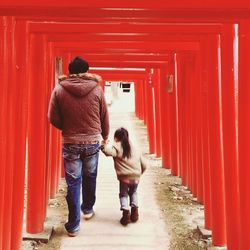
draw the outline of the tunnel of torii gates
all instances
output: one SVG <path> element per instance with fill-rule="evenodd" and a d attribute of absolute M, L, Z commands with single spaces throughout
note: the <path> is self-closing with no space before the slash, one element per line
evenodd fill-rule
<path fill-rule="evenodd" d="M 93 68 L 92 72 L 99 74 L 103 77 L 102 87 L 105 81 L 133 81 L 135 85 L 135 111 L 138 118 L 142 119 L 147 127 L 150 147 L 149 151 L 162 159 L 162 166 L 171 169 L 173 175 L 181 176 L 183 183 L 204 206 L 205 228 L 212 230 L 213 245 L 226 246 L 232 250 L 250 250 L 250 244 L 250 148 L 250 117 L 249 113 L 250 79 L 249 69 L 250 53 L 250 2 L 245 0 L 219 1 L 209 0 L 205 2 L 197 0 L 183 1 L 136 1 L 92 0 L 90 4 L 79 0 L 63 1 L 55 1 L 9 0 L 0 2 L 0 80 L 1 84 L 0 99 L 0 158 L 1 162 L 0 187 L 0 250 L 20 249 L 22 235 L 24 200 L 25 166 L 27 166 L 27 194 L 26 227 L 27 232 L 35 234 L 43 231 L 48 200 L 54 197 L 58 189 L 59 180 L 63 174 L 60 144 L 60 132 L 50 125 L 47 118 L 48 102 L 58 74 L 67 74 L 67 65 L 71 58 L 77 55 L 83 56 Z"/>

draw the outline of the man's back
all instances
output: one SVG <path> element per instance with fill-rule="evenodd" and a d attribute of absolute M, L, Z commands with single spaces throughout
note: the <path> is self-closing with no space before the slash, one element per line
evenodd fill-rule
<path fill-rule="evenodd" d="M 81 74 L 61 79 L 53 91 L 49 111 L 49 119 L 53 125 L 62 130 L 63 139 L 64 143 L 79 143 L 83 141 L 95 140 L 98 141 L 101 133 L 104 139 L 108 136 L 109 130 L 109 121 L 107 107 L 102 89 L 99 83 L 101 79 L 97 75 L 86 73 Z"/>

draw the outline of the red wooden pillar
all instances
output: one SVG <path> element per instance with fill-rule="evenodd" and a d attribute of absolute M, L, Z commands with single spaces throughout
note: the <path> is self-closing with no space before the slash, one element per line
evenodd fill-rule
<path fill-rule="evenodd" d="M 139 105 L 139 101 L 138 88 L 138 81 L 134 81 L 134 92 L 135 106 L 135 114 L 138 118 L 139 114 L 139 107 L 140 109 Z"/>
<path fill-rule="evenodd" d="M 105 91 L 105 80 L 102 80 L 100 83 L 101 86 L 103 91 Z"/>
<path fill-rule="evenodd" d="M 239 197 L 238 152 L 238 24 L 229 24 L 223 26 L 221 55 L 222 53 L 222 100 L 223 134 L 224 171 L 225 181 L 226 221 L 227 245 L 227 249 L 230 250 L 239 249 L 239 227 L 240 229 L 239 220 Z"/>
<path fill-rule="evenodd" d="M 13 184 L 14 159 L 15 159 L 14 152 L 16 146 L 13 142 L 15 141 L 15 136 L 17 125 L 15 122 L 15 109 L 17 108 L 15 102 L 15 97 L 16 99 L 18 89 L 15 85 L 13 72 L 14 70 L 14 54 L 13 52 L 14 46 L 13 42 L 14 38 L 14 19 L 12 16 L 4 18 L 5 25 L 4 50 L 4 61 L 6 64 L 4 67 L 4 74 L 7 74 L 4 78 L 7 84 L 6 88 L 7 92 L 5 92 L 7 98 L 5 103 L 7 111 L 5 114 L 4 120 L 6 121 L 4 133 L 5 133 L 5 145 L 4 152 L 6 156 L 5 160 L 4 183 L 2 191 L 4 196 L 4 200 L 2 208 L 3 213 L 2 222 L 2 227 L 1 229 L 3 233 L 2 249 L 11 249 L 11 235 L 12 213 L 12 202 L 13 190 L 14 182 Z"/>
<path fill-rule="evenodd" d="M 209 85 L 208 78 L 209 73 L 208 70 L 208 62 L 207 57 L 210 52 L 207 48 L 209 43 L 205 37 L 201 42 L 201 151 L 202 159 L 203 179 L 204 187 L 203 185 L 204 207 L 205 221 L 205 225 L 204 225 L 206 229 L 212 229 L 212 218 L 211 197 L 211 179 L 210 162 L 209 141 L 208 108 L 208 83 Z"/>
<path fill-rule="evenodd" d="M 184 98 L 184 91 L 186 82 L 187 82 L 185 78 L 184 71 L 185 61 L 183 56 L 178 54 L 177 56 L 178 58 L 178 63 L 176 63 L 176 73 L 175 71 L 176 78 L 178 82 L 178 88 L 177 90 L 178 102 L 175 104 L 178 105 L 177 111 L 178 109 L 178 123 L 176 123 L 178 132 L 177 142 L 178 148 L 179 169 L 178 171 L 180 176 L 183 178 L 183 166 L 182 162 L 183 156 L 183 150 L 182 152 L 183 146 L 182 148 L 184 138 L 183 133 L 184 126 L 183 125 L 185 121 L 184 120 L 184 107 L 183 103 L 185 99 Z"/>
<path fill-rule="evenodd" d="M 137 112 L 136 116 L 140 119 L 141 119 L 141 100 L 140 85 L 140 80 L 137 80 L 135 84 L 135 97 L 137 100 L 137 105 L 136 103 L 137 107 Z"/>
<path fill-rule="evenodd" d="M 45 130 L 46 136 L 45 155 L 46 159 L 45 166 L 45 193 L 44 214 L 44 218 L 46 218 L 47 214 L 47 208 L 49 200 L 50 195 L 51 175 L 51 164 L 49 164 L 50 154 L 49 150 L 50 142 L 50 133 L 49 131 L 50 125 L 48 121 L 47 114 L 48 106 L 51 94 L 50 88 L 51 88 L 50 84 L 54 83 L 54 72 L 55 64 L 53 58 L 54 60 L 54 55 L 53 51 L 54 49 L 54 45 L 52 42 L 48 42 L 46 36 L 43 36 L 43 44 L 45 53 L 43 59 L 45 64 L 44 65 L 44 77 L 45 75 L 44 82 L 44 89 L 46 97 L 45 106 L 46 113 L 45 114 L 46 119 L 45 121 L 46 125 Z"/>
<path fill-rule="evenodd" d="M 197 151 L 196 153 L 197 145 L 197 113 L 196 109 L 197 103 L 197 93 L 198 95 L 197 87 L 198 89 L 197 83 L 195 80 L 194 61 L 192 58 L 191 60 L 187 60 L 186 64 L 187 70 L 190 73 L 188 78 L 186 80 L 190 82 L 190 90 L 189 94 L 190 101 L 189 99 L 190 107 L 189 112 L 190 118 L 189 122 L 190 128 L 189 127 L 190 135 L 190 146 L 189 150 L 190 158 L 189 164 L 190 174 L 190 184 L 189 182 L 190 189 L 195 197 L 197 197 L 198 189 L 198 174 L 197 176 L 198 167 L 196 159 L 197 159 Z M 191 56 L 189 53 L 189 57 Z"/>
<path fill-rule="evenodd" d="M 29 107 L 28 136 L 28 184 L 27 207 L 27 221 L 26 228 L 28 233 L 38 233 L 43 231 L 44 227 L 46 196 L 45 174 L 46 166 L 46 140 L 47 110 L 47 98 L 45 77 L 44 73 L 46 65 L 44 60 L 45 50 L 45 37 L 42 35 L 31 35 L 30 44 L 30 66 L 29 70 L 30 74 L 30 86 Z"/>
<path fill-rule="evenodd" d="M 54 198 L 56 194 L 57 188 L 57 181 L 59 169 L 58 164 L 58 131 L 54 128 L 52 128 L 51 141 L 51 177 L 50 194 L 50 198 Z"/>
<path fill-rule="evenodd" d="M 47 182 L 46 189 L 46 202 L 47 200 L 48 202 L 49 198 L 54 198 L 55 196 L 55 181 L 54 179 L 55 165 L 54 146 L 54 142 L 56 130 L 51 124 L 47 123 L 47 138 L 46 143 L 47 141 L 46 149 L 47 159 L 46 178 Z M 62 74 L 59 67 L 59 62 L 54 55 L 54 48 L 52 43 L 50 43 L 49 42 L 47 52 L 48 50 L 47 57 L 48 71 L 47 78 L 46 82 L 48 86 L 48 90 L 46 98 L 47 98 L 47 103 L 48 105 L 51 95 L 51 93 L 54 88 L 57 81 L 58 75 Z"/>
<path fill-rule="evenodd" d="M 51 196 L 52 176 L 51 178 L 52 166 L 52 127 L 48 125 L 48 126 L 46 130 L 47 132 L 47 141 L 48 145 L 46 147 L 47 160 L 46 165 L 49 166 L 46 170 L 47 170 L 45 176 L 46 174 L 46 178 L 47 178 L 50 180 L 45 183 L 47 183 L 46 190 L 46 200 L 49 200 Z"/>
<path fill-rule="evenodd" d="M 141 82 L 139 79 L 136 83 L 136 87 L 135 85 L 136 90 L 137 106 L 137 117 L 140 119 L 142 119 L 142 110 L 141 101 L 142 97 L 141 88 Z"/>
<path fill-rule="evenodd" d="M 161 114 L 161 125 L 162 145 L 162 163 L 163 167 L 168 168 L 172 167 L 171 166 L 171 157 L 170 136 L 170 128 L 169 122 L 170 124 L 169 117 L 169 91 L 171 94 L 172 88 L 171 84 L 171 80 L 169 77 L 169 69 L 168 65 L 166 65 L 166 69 L 161 69 L 160 76 L 160 83 L 159 81 L 160 87 L 160 102 L 161 110 L 160 108 Z"/>
<path fill-rule="evenodd" d="M 46 215 L 47 207 L 49 199 L 51 195 L 51 179 L 52 163 L 51 165 L 52 159 L 52 155 L 51 151 L 52 151 L 51 147 L 52 133 L 52 128 L 48 122 L 46 125 L 46 165 L 45 180 L 46 184 L 45 189 L 46 189 L 45 196 L 46 201 L 45 206 L 45 217 Z M 46 49 L 46 60 L 47 64 L 46 71 L 43 73 L 47 76 L 45 81 L 48 87 L 44 90 L 46 91 L 47 107 L 50 99 L 52 88 L 53 90 L 55 79 L 55 62 L 53 52 L 53 45 L 50 41 Z"/>
<path fill-rule="evenodd" d="M 64 163 L 63 163 L 63 159 L 62 158 L 60 159 L 60 163 L 61 163 L 60 169 L 61 169 L 61 175 L 60 178 L 64 178 L 65 177 L 65 172 L 64 172 Z M 62 156 L 61 156 L 62 157 Z"/>
<path fill-rule="evenodd" d="M 146 102 L 147 110 L 147 115 L 148 113 L 147 120 L 148 136 L 149 140 L 149 150 L 151 154 L 155 153 L 155 122 L 154 115 L 155 117 L 154 110 L 154 100 L 153 89 L 153 85 L 152 72 L 151 74 L 150 72 L 149 77 L 146 81 L 146 85 L 147 103 Z"/>
<path fill-rule="evenodd" d="M 136 110 L 137 114 L 136 114 L 139 119 L 141 119 L 141 108 L 142 110 L 141 103 L 141 97 L 142 99 L 140 88 L 141 90 L 140 83 L 141 81 L 138 79 L 135 83 L 135 90 L 136 106 Z"/>
<path fill-rule="evenodd" d="M 148 114 L 147 109 L 147 95 L 146 84 L 146 80 L 144 80 L 142 81 L 143 93 L 143 98 L 144 96 L 143 101 L 143 106 L 144 120 L 144 124 L 147 125 Z"/>
<path fill-rule="evenodd" d="M 57 131 L 57 159 L 56 163 L 57 169 L 56 188 L 56 192 L 60 191 L 59 190 L 59 184 L 61 177 L 65 177 L 63 176 L 65 175 L 61 176 L 62 170 L 62 165 L 63 167 L 62 160 L 62 149 L 61 136 L 61 132 L 59 131 Z"/>
<path fill-rule="evenodd" d="M 194 193 L 200 203 L 204 202 L 203 201 L 203 176 L 201 154 L 201 99 L 200 80 L 198 72 L 200 71 L 199 67 L 200 63 L 198 54 L 193 52 L 188 55 L 187 65 L 190 65 L 189 70 L 190 74 L 188 74 L 190 83 L 191 83 L 193 95 L 192 94 L 193 106 L 193 114 L 192 118 L 193 122 L 192 131 L 193 149 L 192 150 L 193 160 L 192 165 L 193 163 L 193 174 L 194 184 L 193 189 L 194 187 Z"/>
<path fill-rule="evenodd" d="M 148 101 L 147 86 L 147 81 L 145 80 L 143 80 L 143 93 L 144 97 L 143 101 L 144 113 L 144 121 L 145 125 L 148 125 L 148 112 L 147 105 Z"/>
<path fill-rule="evenodd" d="M 196 167 L 194 153 L 195 146 L 195 142 L 194 137 L 195 139 L 194 132 L 195 123 L 194 120 L 195 116 L 194 111 L 194 94 L 193 87 L 191 84 L 190 89 L 190 108 L 189 112 L 190 118 L 190 133 L 189 152 L 190 156 L 189 160 L 190 178 L 190 189 L 193 194 L 196 198 L 197 195 L 196 184 Z"/>
<path fill-rule="evenodd" d="M 188 160 L 191 154 L 189 150 L 190 150 L 190 121 L 194 118 L 191 117 L 190 108 L 191 94 L 193 90 L 192 86 L 192 82 L 191 75 L 192 77 L 191 69 L 192 63 L 188 60 L 191 60 L 188 55 L 182 55 L 181 58 L 183 60 L 179 60 L 179 64 L 177 64 L 178 70 L 177 69 L 178 79 L 178 87 L 179 85 L 178 91 L 179 101 L 178 103 L 179 123 L 178 127 L 179 131 L 179 161 L 180 167 L 179 167 L 183 185 L 189 186 L 190 188 L 190 184 L 188 181 L 188 176 L 190 176 L 190 172 L 188 169 L 191 165 Z"/>
<path fill-rule="evenodd" d="M 138 105 L 137 90 L 136 81 L 134 81 L 134 96 L 135 110 L 135 114 L 138 118 Z"/>
<path fill-rule="evenodd" d="M 3 65 L 5 64 L 3 55 L 4 53 L 3 49 L 4 43 L 4 39 L 6 31 L 5 29 L 4 22 L 4 17 L 0 17 L 0 44 L 2 44 L 2 46 L 0 50 L 0 80 L 2 84 L 3 91 L 0 92 L 0 116 L 3 117 L 5 116 L 4 109 L 6 92 L 6 81 L 4 80 L 4 76 L 7 77 L 4 73 L 4 69 Z M 0 176 L 0 190 L 3 190 L 4 182 L 4 172 L 5 168 L 4 155 L 3 148 L 4 150 L 4 136 L 2 132 L 0 135 L 0 161 L 3 162 L 1 165 L 0 169 L 2 174 Z M 3 232 L 2 229 L 3 209 L 3 192 L 1 192 L 0 195 L 0 248 L 2 248 L 2 236 Z M 4 127 L 4 119 L 0 119 L 0 130 L 3 131 Z"/>
<path fill-rule="evenodd" d="M 189 88 L 187 88 L 185 89 L 187 94 L 185 106 L 186 106 L 186 150 L 186 158 L 187 166 L 186 164 L 187 172 L 187 178 L 186 176 L 187 181 L 187 185 L 190 190 L 193 191 L 193 185 L 192 187 L 193 180 L 192 182 L 193 176 L 193 170 L 192 161 L 193 157 L 192 152 L 192 118 L 193 120 L 192 113 L 192 88 L 190 84 Z M 189 70 L 187 69 L 186 69 L 187 71 Z"/>
<path fill-rule="evenodd" d="M 173 56 L 172 54 L 172 60 L 170 64 L 169 63 L 170 69 L 170 74 L 173 79 L 174 83 L 173 84 L 173 92 L 169 93 L 169 107 L 168 105 L 169 111 L 169 116 L 170 136 L 171 157 L 171 170 L 172 174 L 177 176 L 179 173 L 179 168 L 178 170 L 179 165 L 178 158 L 179 160 L 179 155 L 178 148 L 179 144 L 178 139 L 179 138 L 177 125 L 178 123 L 178 88 L 177 69 L 177 65 L 178 61 L 177 56 L 175 53 Z"/>
<path fill-rule="evenodd" d="M 144 103 L 144 97 L 143 86 L 143 82 L 141 79 L 139 82 L 139 87 L 140 103 L 140 117 L 138 117 L 142 120 L 144 120 L 144 105 L 143 107 Z"/>
<path fill-rule="evenodd" d="M 250 79 L 249 65 L 248 63 L 250 59 L 250 50 L 249 46 L 250 42 L 250 20 L 242 20 L 239 25 L 239 95 L 238 99 L 239 105 L 238 113 L 239 117 L 239 131 L 238 129 L 239 137 L 239 187 L 240 209 L 240 250 L 245 250 L 250 249 L 250 218 L 249 214 L 250 208 L 250 165 L 250 155 L 249 151 L 250 147 L 250 109 L 249 111 L 250 103 L 250 83 L 249 85 Z"/>
<path fill-rule="evenodd" d="M 63 74 L 67 75 L 69 74 L 68 69 L 69 62 L 74 58 L 71 58 L 71 53 L 66 53 L 68 54 L 63 54 Z"/>
<path fill-rule="evenodd" d="M 52 127 L 51 151 L 51 182 L 50 191 L 51 193 L 50 198 L 54 198 L 58 189 L 59 181 L 60 178 L 64 178 L 65 175 L 64 170 L 62 159 L 62 153 L 61 155 L 62 147 L 60 138 L 61 136 L 61 131 L 56 129 Z M 69 74 L 68 70 L 68 66 L 71 60 L 73 59 L 71 53 L 67 53 L 62 55 L 62 68 L 63 74 L 67 75 Z M 58 81 L 57 77 L 56 79 L 55 79 L 54 75 L 58 75 L 55 68 L 55 64 L 53 64 L 51 68 L 52 68 L 52 79 L 53 79 L 51 89 L 49 96 L 51 96 L 51 93 L 54 88 L 55 85 Z M 104 84 L 105 80 L 103 78 L 102 85 L 103 91 L 104 89 Z M 55 58 L 55 54 L 51 57 Z"/>
<path fill-rule="evenodd" d="M 6 101 L 7 92 L 6 87 L 7 83 L 6 79 L 7 75 L 5 73 L 5 67 L 4 69 L 6 55 L 5 57 L 4 55 L 4 51 L 5 52 L 3 48 L 4 47 L 6 42 L 5 43 L 6 32 L 5 17 L 0 16 L 0 44 L 3 44 L 0 48 L 0 80 L 2 84 L 2 89 L 3 89 L 0 93 L 0 115 L 1 117 L 5 117 L 6 103 L 5 105 Z M 0 133 L 0 160 L 2 163 L 0 167 L 1 172 L 0 179 L 0 190 L 3 190 L 4 186 L 4 182 L 5 162 L 5 156 L 4 152 L 5 144 L 5 137 L 4 133 Z M 3 230 L 2 225 L 3 215 L 3 202 L 4 198 L 3 196 L 3 192 L 0 192 L 0 247 L 2 250 Z M 0 119 L 0 130 L 3 131 L 6 129 L 5 126 L 5 119 Z"/>
<path fill-rule="evenodd" d="M 145 113 L 144 104 L 145 106 L 144 99 L 145 98 L 144 91 L 144 81 L 142 80 L 141 79 L 139 84 L 140 88 L 140 111 L 141 115 L 140 120 L 141 118 L 144 122 L 145 124 Z"/>
<path fill-rule="evenodd" d="M 51 134 L 50 148 L 51 160 L 51 164 L 50 183 L 50 198 L 55 198 L 55 196 L 57 192 L 57 187 L 58 183 L 57 179 L 59 174 L 58 161 L 58 139 L 58 131 L 54 128 L 50 128 L 52 129 Z"/>
<path fill-rule="evenodd" d="M 60 178 L 65 178 L 64 163 L 62 153 L 62 140 L 61 131 L 57 130 L 57 148 L 58 152 L 57 155 L 58 159 L 57 157 L 57 162 L 59 170 L 58 175 L 60 176 L 57 178 L 62 179 Z"/>
<path fill-rule="evenodd" d="M 1 83 L 0 100 L 0 117 L 4 117 L 6 119 L 0 119 L 0 131 L 3 131 L 0 134 L 0 157 L 1 163 L 0 170 L 1 168 L 0 183 L 0 190 L 2 190 L 0 193 L 0 249 L 4 249 L 3 246 L 3 242 L 6 241 L 4 233 L 5 232 L 10 236 L 10 231 L 5 231 L 4 228 L 3 220 L 5 215 L 4 204 L 4 192 L 3 192 L 5 184 L 5 174 L 7 166 L 6 161 L 7 157 L 6 150 L 7 134 L 8 128 L 7 115 L 8 111 L 7 106 L 8 81 L 8 56 L 9 50 L 7 50 L 8 38 L 7 34 L 8 30 L 7 27 L 8 23 L 8 19 L 5 17 L 0 17 L 0 44 L 3 44 L 0 48 L 0 79 Z"/>
<path fill-rule="evenodd" d="M 60 174 L 60 178 L 64 178 L 65 177 L 64 166 L 63 158 L 62 153 L 62 143 L 61 136 L 61 132 L 58 132 L 58 155 L 59 159 L 58 157 L 59 166 L 58 166 L 60 170 L 61 176 Z"/>
<path fill-rule="evenodd" d="M 186 118 L 187 122 L 186 135 L 187 133 L 186 140 L 187 149 L 186 147 L 187 169 L 187 185 L 191 192 L 193 192 L 193 152 L 193 137 L 192 139 L 193 131 L 193 98 L 192 83 L 190 83 L 189 88 L 187 88 L 185 89 L 187 94 L 186 103 Z M 186 70 L 189 71 L 190 69 L 188 65 L 186 65 Z"/>
<path fill-rule="evenodd" d="M 196 94 L 196 146 L 196 154 L 197 174 L 197 196 L 198 202 L 203 203 L 204 201 L 204 185 L 203 181 L 204 177 L 203 175 L 202 156 L 202 149 L 201 151 L 202 145 L 202 141 L 201 122 L 202 118 L 201 117 L 202 113 L 202 109 L 201 88 L 201 81 L 200 74 L 199 74 L 201 69 L 200 64 L 201 63 L 200 52 L 196 52 L 195 51 L 193 60 L 194 68 L 194 78 Z"/>
<path fill-rule="evenodd" d="M 174 56 L 174 71 L 175 77 L 174 75 L 176 89 L 175 90 L 175 106 L 176 126 L 176 175 L 180 176 L 181 174 L 180 160 L 181 158 L 181 144 L 182 140 L 180 132 L 181 117 L 180 113 L 180 109 L 182 101 L 182 97 L 181 92 L 182 85 L 180 75 L 179 69 L 180 70 L 179 66 L 181 63 L 181 54 L 177 53 L 175 53 Z"/>
<path fill-rule="evenodd" d="M 155 155 L 156 151 L 156 106 L 155 89 L 155 84 L 154 73 L 154 69 L 151 69 L 151 75 L 152 79 L 151 80 L 151 85 L 149 81 L 149 86 L 151 87 L 152 99 L 151 111 L 150 111 L 152 115 L 151 124 L 152 128 L 151 129 L 152 131 L 151 136 L 152 134 L 152 139 L 151 139 L 153 143 L 152 147 L 152 151 Z"/>
<path fill-rule="evenodd" d="M 15 85 L 12 89 L 12 92 L 15 88 L 16 92 L 11 101 L 14 103 L 14 122 L 16 125 L 14 136 L 15 140 L 14 147 L 14 162 L 13 181 L 12 208 L 11 235 L 11 249 L 20 249 L 22 236 L 23 224 L 24 193 L 25 169 L 26 146 L 27 128 L 27 118 L 28 96 L 28 83 L 26 75 L 27 65 L 27 59 L 28 43 L 27 25 L 25 21 L 16 21 L 15 25 L 14 36 L 14 63 L 15 67 L 12 73 L 14 77 L 13 81 Z"/>
<path fill-rule="evenodd" d="M 221 97 L 221 74 L 220 51 L 220 39 L 219 35 L 213 36 L 212 35 L 208 37 L 209 41 L 208 51 L 209 49 L 208 58 L 208 69 L 209 73 L 208 75 L 209 79 L 208 84 L 208 105 L 209 127 L 209 147 L 210 155 L 211 177 L 211 194 L 212 216 L 212 237 L 214 245 L 218 246 L 222 246 L 226 244 L 225 217 L 225 200 L 224 177 L 224 164 L 223 157 L 222 124 L 222 116 L 221 112 L 222 108 Z"/>
<path fill-rule="evenodd" d="M 160 92 L 160 69 L 154 69 L 154 73 L 153 78 L 154 85 L 155 103 L 155 130 L 156 144 L 155 148 L 157 158 L 158 157 L 162 156 L 162 144 L 161 125 L 161 111 Z"/>

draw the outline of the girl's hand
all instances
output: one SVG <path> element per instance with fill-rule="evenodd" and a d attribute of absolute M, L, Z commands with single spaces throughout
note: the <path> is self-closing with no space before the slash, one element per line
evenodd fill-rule
<path fill-rule="evenodd" d="M 109 140 L 107 139 L 103 140 L 102 139 L 101 145 L 104 145 L 109 143 Z"/>

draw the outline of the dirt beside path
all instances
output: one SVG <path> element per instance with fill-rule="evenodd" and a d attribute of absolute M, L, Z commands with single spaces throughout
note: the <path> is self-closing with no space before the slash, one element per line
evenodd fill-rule
<path fill-rule="evenodd" d="M 196 200 L 187 188 L 181 185 L 181 178 L 171 175 L 171 171 L 167 169 L 161 167 L 161 160 L 151 156 L 148 156 L 151 162 L 151 165 L 154 170 L 156 177 L 154 184 L 156 189 L 157 199 L 161 208 L 162 212 L 162 218 L 166 221 L 167 226 L 170 230 L 171 236 L 171 241 L 170 250 L 199 250 L 206 249 L 211 246 L 211 239 L 206 240 L 202 238 L 198 231 L 196 222 L 197 218 L 203 218 L 204 214 L 204 207 L 196 201 Z"/>
<path fill-rule="evenodd" d="M 56 195 L 54 199 L 50 199 L 48 206 L 47 215 L 47 221 L 46 219 L 45 225 L 51 228 L 53 227 L 53 230 L 52 235 L 50 241 L 46 244 L 41 242 L 31 241 L 23 241 L 22 244 L 22 250 L 59 250 L 61 245 L 61 241 L 64 236 L 65 238 L 65 235 L 64 224 L 67 218 L 67 206 L 65 198 L 67 189 L 65 181 L 62 179 L 60 182 L 59 191 Z"/>

